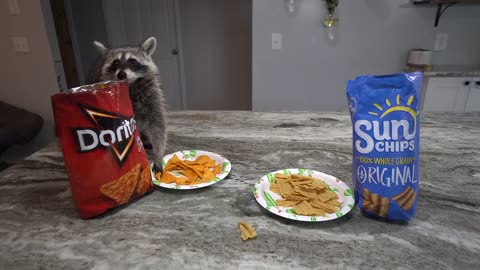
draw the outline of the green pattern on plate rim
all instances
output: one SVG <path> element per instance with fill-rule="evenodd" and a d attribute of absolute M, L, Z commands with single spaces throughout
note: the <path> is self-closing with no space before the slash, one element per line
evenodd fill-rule
<path fill-rule="evenodd" d="M 258 203 L 273 214 L 281 216 L 288 219 L 311 222 L 319 222 L 331 220 L 344 216 L 353 208 L 354 202 L 353 196 L 347 196 L 352 191 L 345 183 L 330 175 L 321 172 L 308 169 L 284 169 L 268 173 L 255 182 L 253 189 L 253 193 Z M 326 214 L 322 216 L 307 216 L 299 215 L 291 208 L 277 206 L 275 200 L 282 198 L 277 194 L 270 191 L 269 189 L 272 177 L 277 173 L 285 174 L 287 172 L 291 174 L 301 174 L 320 179 L 326 182 L 339 197 L 340 205 L 339 209 L 336 213 L 330 214 Z"/>
<path fill-rule="evenodd" d="M 353 196 L 353 191 L 352 193 L 351 189 L 348 189 L 344 191 L 344 195 L 347 196 Z"/>
<path fill-rule="evenodd" d="M 189 189 L 194 189 L 201 188 L 212 185 L 219 182 L 225 178 L 231 171 L 232 166 L 230 162 L 224 157 L 216 153 L 206 151 L 198 150 L 183 150 L 185 151 L 180 151 L 166 155 L 162 160 L 162 168 L 167 164 L 169 159 L 173 157 L 175 154 L 181 159 L 188 159 L 192 160 L 199 156 L 206 155 L 215 160 L 216 164 L 222 164 L 222 170 L 215 178 L 208 182 L 197 184 L 199 183 L 195 183 L 191 185 L 183 185 L 169 184 L 163 183 L 157 180 L 152 181 L 154 184 L 164 188 L 180 190 Z M 174 175 L 182 175 L 178 173 L 173 172 Z"/>
<path fill-rule="evenodd" d="M 267 174 L 267 178 L 270 183 L 273 183 L 274 182 L 276 178 L 274 174 Z"/>
<path fill-rule="evenodd" d="M 184 159 L 191 159 L 196 157 L 197 153 L 197 151 L 195 150 L 191 150 L 187 151 L 182 151 L 182 153 L 184 157 Z"/>
<path fill-rule="evenodd" d="M 253 192 L 255 196 L 258 196 L 258 187 L 256 186 L 253 187 Z"/>
<path fill-rule="evenodd" d="M 293 219 L 298 220 L 297 214 L 294 209 L 290 209 L 292 208 L 288 209 L 287 208 L 286 213 L 289 213 Z"/>
<path fill-rule="evenodd" d="M 228 166 L 229 162 L 223 162 L 222 167 L 222 171 L 225 170 L 226 167 Z"/>
<path fill-rule="evenodd" d="M 267 202 L 267 206 L 271 206 L 276 207 L 277 205 L 275 201 L 270 195 L 269 193 L 264 191 L 263 194 L 266 201 Z"/>
<path fill-rule="evenodd" d="M 339 189 L 334 187 L 333 189 L 331 186 L 327 186 L 327 189 L 331 190 L 330 191 L 338 193 L 339 191 Z"/>

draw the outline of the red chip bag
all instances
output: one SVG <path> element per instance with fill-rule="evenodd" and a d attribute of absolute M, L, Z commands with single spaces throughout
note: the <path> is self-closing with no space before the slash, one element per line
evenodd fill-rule
<path fill-rule="evenodd" d="M 126 203 L 131 200 L 153 190 L 152 177 L 148 159 L 137 129 L 132 106 L 129 96 L 128 85 L 124 82 L 104 82 L 98 84 L 79 87 L 74 89 L 69 93 L 52 95 L 52 102 L 57 134 L 61 145 L 67 172 L 74 201 L 82 218 L 91 218 L 119 205 Z"/>

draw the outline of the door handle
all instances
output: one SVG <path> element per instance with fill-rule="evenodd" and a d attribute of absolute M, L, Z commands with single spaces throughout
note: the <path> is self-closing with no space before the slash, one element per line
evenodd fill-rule
<path fill-rule="evenodd" d="M 476 85 L 479 86 L 480 86 L 480 81 L 476 81 Z"/>
<path fill-rule="evenodd" d="M 177 55 L 178 53 L 179 52 L 175 49 L 173 49 L 172 52 L 173 55 Z"/>
<path fill-rule="evenodd" d="M 470 85 L 470 81 L 465 81 L 464 84 L 465 86 L 469 86 Z"/>

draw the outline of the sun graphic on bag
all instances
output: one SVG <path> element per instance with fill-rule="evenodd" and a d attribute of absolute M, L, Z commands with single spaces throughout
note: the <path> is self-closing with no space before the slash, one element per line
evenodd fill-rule
<path fill-rule="evenodd" d="M 406 105 L 405 104 L 401 105 L 400 95 L 397 95 L 396 100 L 396 105 L 392 106 L 392 105 L 391 101 L 387 98 L 385 101 L 386 106 L 385 110 L 380 104 L 374 102 L 374 106 L 381 112 L 369 112 L 370 115 L 380 116 L 380 118 L 383 118 L 393 112 L 400 111 L 406 112 L 410 114 L 414 120 L 415 127 L 416 125 L 417 111 L 410 107 L 412 104 L 414 100 L 414 96 L 413 95 L 408 98 Z"/>

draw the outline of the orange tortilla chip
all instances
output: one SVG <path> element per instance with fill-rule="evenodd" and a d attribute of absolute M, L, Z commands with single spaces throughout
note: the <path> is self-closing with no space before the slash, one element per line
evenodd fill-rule
<path fill-rule="evenodd" d="M 215 174 L 207 168 L 204 173 L 202 180 L 203 181 L 207 182 L 215 178 L 216 176 L 216 174 Z"/>
<path fill-rule="evenodd" d="M 179 169 L 181 168 L 178 164 L 182 162 L 175 153 L 171 159 L 169 159 L 166 165 L 163 170 L 165 171 L 169 171 Z"/>
<path fill-rule="evenodd" d="M 193 181 L 194 181 L 199 177 L 197 173 L 195 171 L 191 170 L 182 170 L 178 172 L 185 176 L 189 179 Z"/>
<path fill-rule="evenodd" d="M 215 179 L 216 175 L 220 173 L 222 168 L 220 163 L 217 165 L 214 160 L 209 157 L 205 155 L 200 156 L 196 159 L 192 161 L 186 160 L 181 160 L 177 155 L 173 155 L 171 159 L 167 163 L 164 169 L 164 172 L 169 172 L 176 171 L 186 177 L 176 177 L 170 174 L 157 175 L 161 182 L 167 183 L 171 183 L 175 182 L 179 185 L 187 185 L 204 183 Z"/>
<path fill-rule="evenodd" d="M 185 163 L 191 165 L 204 165 L 211 162 L 213 160 L 210 157 L 203 155 L 201 156 L 200 156 L 195 160 L 192 161 L 186 160 Z"/>
<path fill-rule="evenodd" d="M 161 177 L 160 180 L 161 182 L 169 184 L 172 183 L 179 181 L 181 181 L 182 178 L 187 179 L 189 178 L 181 177 L 177 177 L 171 173 L 169 172 L 164 172 Z"/>
<path fill-rule="evenodd" d="M 180 177 L 176 179 L 176 184 L 179 185 L 190 185 L 194 183 L 194 180 L 188 178 L 182 177 Z"/>
<path fill-rule="evenodd" d="M 221 172 L 221 164 L 217 164 L 219 165 L 214 166 L 212 172 L 215 174 L 220 174 Z"/>
<path fill-rule="evenodd" d="M 204 173 L 204 171 L 208 169 L 208 166 L 207 168 L 203 165 L 187 165 L 187 168 L 194 170 L 195 172 Z"/>

